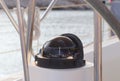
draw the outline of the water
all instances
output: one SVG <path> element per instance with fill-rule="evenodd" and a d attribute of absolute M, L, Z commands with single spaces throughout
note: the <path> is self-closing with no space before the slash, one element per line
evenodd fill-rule
<path fill-rule="evenodd" d="M 34 47 L 34 51 L 39 51 L 36 49 L 40 49 L 40 47 L 48 40 L 53 37 L 58 36 L 64 33 L 72 33 L 77 35 L 82 41 L 84 45 L 93 41 L 93 36 L 94 38 L 93 31 L 94 30 L 93 27 L 94 27 L 93 23 L 93 12 L 91 11 L 53 11 L 49 13 L 49 14 L 44 21 L 43 20 L 40 27 L 41 33 L 41 37 L 40 35 L 39 44 L 38 41 L 34 41 L 33 47 L 34 46 L 38 45 L 37 44 L 41 45 L 39 47 Z M 21 71 L 23 71 L 22 66 L 22 59 L 20 49 L 20 42 L 18 33 L 17 33 L 7 17 L 3 11 L 0 11 L 1 15 L 0 13 L 0 77 L 2 77 L 10 74 L 17 73 Z M 108 35 L 108 32 L 104 32 L 103 34 L 104 34 L 103 38 L 106 39 L 107 39 Z M 12 14 L 16 20 L 17 20 L 15 12 L 12 12 Z M 104 27 L 104 31 L 108 31 L 108 27 Z M 18 51 L 13 51 L 13 50 L 17 50 Z M 104 25 L 107 26 L 107 24 Z M 10 51 L 12 50 L 13 52 Z"/>

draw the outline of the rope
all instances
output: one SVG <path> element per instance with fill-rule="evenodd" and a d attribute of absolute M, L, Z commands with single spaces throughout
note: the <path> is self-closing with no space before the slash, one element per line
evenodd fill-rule
<path fill-rule="evenodd" d="M 35 33 L 33 35 L 33 40 L 38 40 L 40 36 L 40 29 L 39 25 L 40 27 L 40 22 L 38 21 L 40 21 L 39 8 L 36 7 L 35 11 L 36 9 L 35 14 L 35 18 L 34 27 L 34 31 Z"/>

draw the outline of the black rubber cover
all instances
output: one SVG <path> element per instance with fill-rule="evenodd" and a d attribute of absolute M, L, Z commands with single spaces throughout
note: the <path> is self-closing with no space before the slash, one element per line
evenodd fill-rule
<path fill-rule="evenodd" d="M 62 58 L 50 58 L 44 57 L 42 58 L 37 55 L 35 57 L 36 65 L 40 67 L 48 68 L 55 69 L 63 69 L 76 68 L 81 67 L 85 65 L 84 55 L 83 50 L 83 46 L 81 41 L 76 35 L 68 33 L 60 35 L 63 36 L 70 38 L 75 44 L 76 46 L 74 47 L 78 49 L 75 50 L 75 54 L 74 54 L 72 59 Z M 41 55 L 43 54 L 38 54 Z"/>
<path fill-rule="evenodd" d="M 79 53 L 79 55 L 78 53 L 76 57 L 75 55 L 75 58 L 82 59 L 84 58 L 83 46 L 81 41 L 76 35 L 69 33 L 64 33 L 66 34 L 62 34 L 61 36 L 65 36 L 68 37 L 75 43 L 76 47 L 77 48 L 79 48 L 75 51 L 78 52 Z"/>
<path fill-rule="evenodd" d="M 34 58 L 37 60 L 34 60 L 38 63 L 36 65 L 40 67 L 48 68 L 55 69 L 63 69 L 76 68 L 81 67 L 85 65 L 85 60 L 73 59 L 57 59 L 53 58 L 53 59 L 44 58 L 40 58 L 37 56 Z"/>

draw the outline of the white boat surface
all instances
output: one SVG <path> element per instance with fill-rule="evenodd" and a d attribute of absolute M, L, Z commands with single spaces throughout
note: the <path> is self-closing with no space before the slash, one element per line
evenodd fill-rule
<path fill-rule="evenodd" d="M 5 79 L 1 79 L 1 81 L 74 81 L 92 81 L 96 79 L 99 79 L 96 81 L 100 81 L 102 79 L 104 81 L 119 81 L 120 79 L 119 75 L 120 75 L 119 69 L 120 67 L 119 60 L 120 62 L 120 58 L 119 51 L 120 53 L 119 47 L 120 49 L 120 43 L 117 37 L 110 39 L 102 43 L 103 45 L 102 50 L 102 64 L 101 63 L 97 64 L 100 67 L 96 68 L 93 66 L 96 66 L 93 59 L 95 58 L 94 53 L 93 47 L 94 47 L 93 45 L 87 46 L 89 47 L 84 48 L 84 55 L 86 62 L 87 60 L 86 65 L 80 68 L 64 69 L 51 69 L 39 67 L 33 64 L 29 64 L 30 57 L 32 45 L 32 38 L 31 33 L 33 32 L 32 27 L 33 29 L 34 15 L 34 10 L 35 4 L 34 0 L 32 0 L 30 6 L 29 4 L 28 11 L 31 13 L 29 14 L 28 15 L 28 24 L 27 41 L 27 45 L 25 42 L 24 33 L 26 32 L 23 32 L 24 28 L 23 28 L 24 26 L 22 22 L 22 16 L 20 8 L 19 0 L 17 0 L 18 16 L 19 22 L 19 26 L 21 27 L 20 31 L 18 31 L 17 26 L 13 19 L 12 19 L 10 14 L 8 13 L 6 14 L 9 14 L 9 17 L 13 23 L 16 28 L 17 31 L 20 35 L 22 52 L 23 58 L 24 74 L 24 78 L 22 77 L 23 75 L 13 75 L 7 78 L 7 76 Z M 120 24 L 118 20 L 110 13 L 108 15 L 109 10 L 101 3 L 97 3 L 100 1 L 95 0 L 92 3 L 92 0 L 86 0 L 97 12 L 103 16 L 108 23 L 114 30 L 119 38 L 120 38 L 120 31 L 119 33 L 120 28 Z M 54 1 L 49 5 L 48 10 L 43 16 L 42 19 L 47 15 L 47 13 L 53 6 L 55 4 Z M 98 69 L 96 73 L 96 75 L 94 75 L 95 71 L 93 70 Z M 103 64 L 102 72 L 100 68 Z M 113 23 L 112 20 L 109 19 L 113 19 L 114 21 Z M 103 73 L 102 78 L 101 77 L 101 73 L 102 75 Z M 101 59 L 98 59 L 99 62 Z M 4 5 L 4 9 L 6 9 Z M 98 77 L 95 77 L 96 76 Z"/>

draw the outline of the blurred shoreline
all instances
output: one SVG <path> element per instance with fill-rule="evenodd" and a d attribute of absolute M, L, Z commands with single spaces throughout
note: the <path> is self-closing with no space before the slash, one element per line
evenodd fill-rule
<path fill-rule="evenodd" d="M 90 5 L 88 5 L 82 0 L 58 0 L 53 8 L 55 10 L 87 10 L 92 9 L 88 6 Z M 47 9 L 46 8 L 50 3 L 52 0 L 36 0 L 36 7 L 40 7 L 38 8 L 45 10 L 43 9 Z M 10 10 L 11 9 L 12 9 L 16 7 L 16 0 L 4 0 L 4 1 Z M 28 5 L 30 0 L 21 0 L 21 7 L 26 8 Z M 0 9 L 2 9 L 2 7 L 0 4 Z"/>

